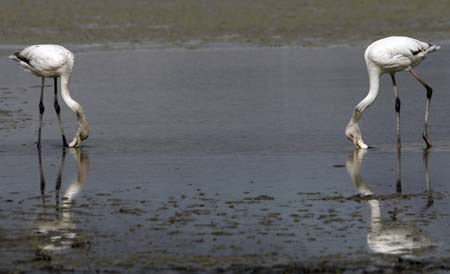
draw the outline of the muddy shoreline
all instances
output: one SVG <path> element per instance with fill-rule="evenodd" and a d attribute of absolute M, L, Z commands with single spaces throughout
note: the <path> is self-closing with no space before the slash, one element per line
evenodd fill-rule
<path fill-rule="evenodd" d="M 211 42 L 242 43 L 273 46 L 308 46 L 353 45 L 367 44 L 375 38 L 392 35 L 405 35 L 436 42 L 448 41 L 450 26 L 447 16 L 450 12 L 449 6 L 441 1 L 409 1 L 407 5 L 400 1 L 380 1 L 372 3 L 353 0 L 343 1 L 283 1 L 263 0 L 256 3 L 247 1 L 185 1 L 181 0 L 148 2 L 141 0 L 130 2 L 115 0 L 93 2 L 85 0 L 74 3 L 51 0 L 27 1 L 16 1 L 2 0 L 0 14 L 0 35 L 4 44 L 55 43 L 68 43 L 85 44 L 100 43 L 104 44 L 120 42 L 139 44 L 149 41 L 173 46 L 192 47 L 196 48 Z"/>

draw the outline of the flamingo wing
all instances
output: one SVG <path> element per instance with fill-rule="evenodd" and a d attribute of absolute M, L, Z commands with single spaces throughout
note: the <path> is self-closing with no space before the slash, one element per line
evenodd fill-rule
<path fill-rule="evenodd" d="M 26 70 L 30 71 L 39 76 L 46 77 L 52 77 L 56 76 L 60 73 L 59 69 L 63 67 L 67 62 L 68 58 L 68 51 L 64 48 L 60 46 L 56 45 L 34 45 L 26 48 L 21 51 L 9 56 L 16 61 Z"/>
<path fill-rule="evenodd" d="M 410 70 L 421 62 L 425 57 L 429 53 L 438 49 L 440 47 L 408 37 L 397 37 L 395 36 L 382 39 L 375 42 L 367 49 L 366 54 L 371 61 L 384 70 L 391 72 L 406 70 Z"/>

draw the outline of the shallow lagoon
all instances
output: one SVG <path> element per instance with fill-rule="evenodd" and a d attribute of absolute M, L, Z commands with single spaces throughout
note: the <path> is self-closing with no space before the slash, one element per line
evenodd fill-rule
<path fill-rule="evenodd" d="M 119 272 L 128 271 L 263 272 L 320 270 L 375 271 L 380 269 L 440 272 L 449 268 L 449 188 L 447 183 L 450 146 L 447 67 L 450 52 L 445 49 L 431 55 L 417 70 L 435 89 L 431 105 L 430 137 L 434 147 L 425 155 L 421 138 L 426 93 L 411 75 L 404 73 L 398 75 L 399 92 L 402 99 L 402 149 L 399 159 L 395 146 L 395 118 L 393 93 L 389 77 L 383 77 L 379 98 L 363 117 L 361 127 L 366 142 L 375 148 L 357 155 L 342 133 L 354 106 L 365 95 L 368 88 L 362 47 L 300 48 L 273 48 L 218 45 L 199 49 L 125 48 L 73 47 L 77 60 L 71 86 L 73 96 L 85 107 L 92 132 L 80 150 L 62 151 L 55 114 L 52 108 L 52 88 L 47 88 L 45 122 L 41 163 L 34 143 L 37 139 L 39 80 L 24 72 L 8 59 L 0 58 L 1 141 L 0 228 L 1 269 L 90 272 L 95 270 Z M 427 239 L 427 247 L 402 250 L 394 254 L 384 254 L 370 243 L 385 232 L 404 229 L 413 240 Z M 75 116 L 63 106 L 63 120 L 69 137 L 75 129 Z M 362 186 L 371 191 L 373 196 L 361 198 Z M 377 207 L 381 215 L 373 225 Z M 5 48 L 1 51 L 4 58 L 9 50 Z"/>

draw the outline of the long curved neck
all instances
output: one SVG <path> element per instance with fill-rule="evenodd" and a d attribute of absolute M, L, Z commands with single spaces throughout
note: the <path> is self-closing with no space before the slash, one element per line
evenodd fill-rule
<path fill-rule="evenodd" d="M 71 97 L 69 87 L 71 75 L 66 75 L 62 74 L 60 78 L 61 78 L 61 94 L 64 101 L 71 110 L 77 114 L 77 117 L 84 117 L 84 112 L 80 104 Z"/>
<path fill-rule="evenodd" d="M 379 82 L 380 76 L 381 74 L 379 69 L 370 63 L 368 62 L 367 66 L 368 70 L 369 78 L 369 91 L 367 95 L 363 100 L 359 102 L 355 108 L 351 118 L 351 122 L 354 123 L 358 123 L 364 110 L 370 106 L 375 100 L 378 94 L 379 88 Z"/>
<path fill-rule="evenodd" d="M 83 107 L 76 101 L 70 96 L 69 83 L 70 85 L 70 74 L 66 75 L 64 74 L 62 75 L 61 76 L 61 95 L 64 101 L 71 110 L 77 114 L 78 122 L 81 122 L 86 124 L 87 125 L 86 115 L 84 113 Z"/>
<path fill-rule="evenodd" d="M 61 94 L 63 99 L 68 106 L 72 111 L 76 113 L 78 122 L 78 127 L 73 141 L 68 146 L 79 146 L 82 140 L 86 139 L 89 134 L 89 128 L 84 111 L 81 105 L 70 96 L 69 86 L 70 82 L 70 73 L 61 75 Z"/>

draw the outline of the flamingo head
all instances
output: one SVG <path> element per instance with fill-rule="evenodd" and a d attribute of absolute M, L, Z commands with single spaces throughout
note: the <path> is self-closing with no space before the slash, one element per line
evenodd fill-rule
<path fill-rule="evenodd" d="M 358 123 L 355 123 L 351 121 L 347 126 L 345 130 L 345 134 L 347 138 L 348 139 L 354 144 L 356 148 L 361 149 L 367 149 L 368 147 L 368 145 L 364 143 Z"/>
<path fill-rule="evenodd" d="M 84 118 L 80 118 L 78 122 L 78 128 L 76 133 L 75 136 L 72 141 L 69 145 L 69 147 L 75 148 L 80 146 L 82 141 L 88 138 L 89 134 L 89 127 L 87 122 L 85 118 L 83 117 Z"/>

